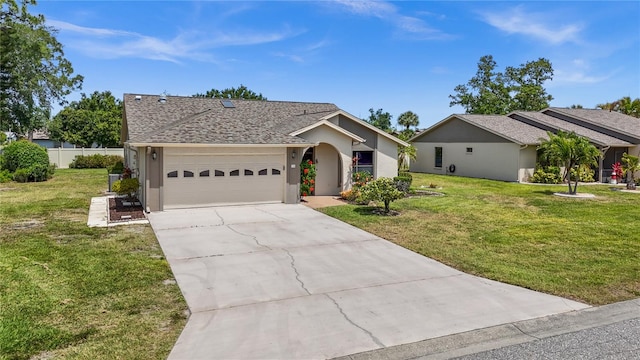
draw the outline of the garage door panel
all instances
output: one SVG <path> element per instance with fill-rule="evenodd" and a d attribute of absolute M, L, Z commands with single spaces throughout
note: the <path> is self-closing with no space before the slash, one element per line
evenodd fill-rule
<path fill-rule="evenodd" d="M 171 155 L 165 157 L 165 174 L 163 203 L 165 208 L 177 208 L 235 203 L 268 202 L 282 202 L 284 198 L 285 173 L 284 164 L 284 155 L 237 155 L 211 155 L 205 156 Z"/>

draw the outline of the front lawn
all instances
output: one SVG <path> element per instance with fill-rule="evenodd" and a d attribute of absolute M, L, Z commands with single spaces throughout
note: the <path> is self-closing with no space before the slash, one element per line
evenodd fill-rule
<path fill-rule="evenodd" d="M 125 226 L 110 228 L 87 228 L 86 222 L 91 197 L 100 195 L 107 185 L 107 178 L 105 169 L 91 170 L 57 170 L 53 179 L 40 183 L 0 183 L 0 358 L 17 359 L 65 357 L 101 359 L 162 359 L 167 357 L 186 321 L 185 312 L 187 308 L 178 287 L 172 280 L 172 274 L 152 231 L 149 226 Z"/>
<path fill-rule="evenodd" d="M 578 187 L 578 191 L 596 194 L 596 199 L 570 199 L 553 196 L 552 193 L 566 191 L 566 186 L 553 186 L 518 184 L 479 179 L 413 173 L 413 187 L 437 184 L 445 195 L 403 199 L 392 203 L 391 208 L 401 212 L 400 216 L 385 217 L 371 214 L 369 207 L 350 205 L 321 209 L 327 214 L 359 227 L 407 248 L 468 273 L 596 305 L 605 304 L 640 297 L 640 195 L 611 190 L 608 185 L 587 185 Z"/>

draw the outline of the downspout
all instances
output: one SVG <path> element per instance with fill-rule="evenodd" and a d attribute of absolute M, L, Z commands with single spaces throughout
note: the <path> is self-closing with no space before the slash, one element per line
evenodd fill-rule
<path fill-rule="evenodd" d="M 606 146 L 599 151 L 601 151 L 601 155 L 599 159 L 599 169 L 598 180 L 601 184 L 603 181 L 603 160 L 607 151 L 610 149 L 610 146 Z"/>
<path fill-rule="evenodd" d="M 129 151 L 134 153 L 135 154 L 136 162 L 137 166 L 140 166 L 138 162 L 139 158 L 138 150 L 133 147 L 129 144 L 128 147 Z M 142 188 L 142 197 L 146 203 L 146 194 L 145 187 L 141 182 L 140 185 Z M 129 157 L 128 156 L 126 160 L 127 162 L 127 167 L 130 167 L 129 161 Z M 133 169 L 137 171 L 136 177 L 139 177 L 139 173 L 138 169 Z M 144 204 L 142 204 L 144 210 Z"/>

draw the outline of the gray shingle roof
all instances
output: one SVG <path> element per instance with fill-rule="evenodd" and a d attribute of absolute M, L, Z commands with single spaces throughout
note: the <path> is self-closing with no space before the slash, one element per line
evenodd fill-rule
<path fill-rule="evenodd" d="M 618 131 L 632 136 L 640 140 L 640 119 L 616 112 L 598 109 L 580 109 L 558 108 L 553 107 L 542 111 L 543 112 L 556 112 L 594 124 L 614 131 Z"/>
<path fill-rule="evenodd" d="M 124 110 L 128 133 L 126 141 L 134 143 L 181 143 L 204 144 L 309 144 L 304 138 L 287 135 L 293 131 L 311 125 L 325 115 L 340 110 L 336 105 L 328 103 L 314 103 L 248 100 L 233 99 L 234 108 L 225 108 L 219 99 L 167 96 L 166 102 L 160 103 L 158 95 L 146 95 L 124 94 Z"/>
<path fill-rule="evenodd" d="M 574 132 L 578 135 L 585 137 L 597 144 L 611 146 L 626 146 L 631 145 L 629 142 L 607 135 L 594 130 L 588 129 L 579 125 L 546 115 L 540 112 L 523 112 L 519 111 L 514 113 L 516 115 L 520 115 L 537 123 L 548 126 L 554 129 L 558 129 L 569 132 Z M 640 127 L 640 120 L 639 122 L 638 121 Z"/>
<path fill-rule="evenodd" d="M 526 145 L 532 145 L 539 144 L 541 138 L 548 139 L 546 131 L 511 118 L 507 116 L 497 115 L 484 115 L 463 114 L 459 115 L 454 115 L 457 117 L 495 134 L 501 136 L 519 144 Z"/>

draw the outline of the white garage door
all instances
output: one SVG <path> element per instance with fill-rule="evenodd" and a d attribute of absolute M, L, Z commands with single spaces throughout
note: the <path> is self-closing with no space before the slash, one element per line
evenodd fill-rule
<path fill-rule="evenodd" d="M 165 209 L 193 207 L 221 204 L 234 204 L 260 202 L 284 202 L 285 173 L 284 168 L 285 154 L 225 154 L 221 155 L 199 154 L 172 154 L 168 152 L 164 158 L 163 204 Z"/>

